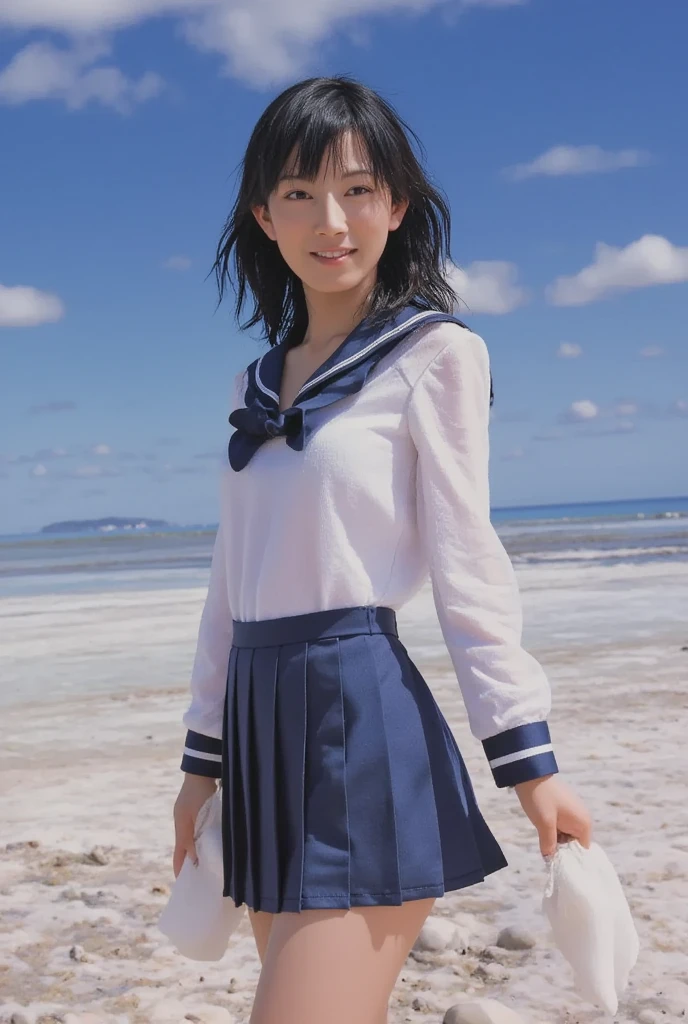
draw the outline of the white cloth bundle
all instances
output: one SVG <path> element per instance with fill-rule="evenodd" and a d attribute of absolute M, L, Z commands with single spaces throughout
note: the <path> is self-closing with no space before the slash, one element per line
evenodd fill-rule
<path fill-rule="evenodd" d="M 196 867 L 187 855 L 171 890 L 169 899 L 158 920 L 158 928 L 186 958 L 202 961 L 216 961 L 222 958 L 227 948 L 229 937 L 244 917 L 245 905 L 237 907 L 231 897 L 223 897 L 223 870 L 221 816 L 221 790 L 219 786 L 199 810 L 196 821 L 194 838 L 198 860 Z"/>
<path fill-rule="evenodd" d="M 556 852 L 545 860 L 549 871 L 541 908 L 549 921 L 555 943 L 573 969 L 575 989 L 581 998 L 604 1009 L 608 1014 L 617 1014 L 618 999 L 627 986 L 630 972 L 638 957 L 639 941 L 628 903 L 613 865 L 600 846 L 592 841 L 589 850 L 574 839 L 559 845 Z"/>

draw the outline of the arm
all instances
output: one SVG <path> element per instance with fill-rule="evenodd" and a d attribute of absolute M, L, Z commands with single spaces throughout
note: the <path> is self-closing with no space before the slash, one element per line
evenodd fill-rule
<path fill-rule="evenodd" d="M 488 465 L 489 457 L 489 356 L 484 340 L 470 331 L 448 325 L 454 337 L 430 362 L 413 385 L 408 410 L 410 432 L 417 450 L 417 497 L 419 529 L 427 554 L 438 618 L 465 703 L 472 734 L 481 741 L 497 786 L 502 789 L 558 772 L 546 719 L 551 707 L 551 691 L 542 666 L 522 647 L 522 613 L 520 595 L 513 565 L 490 520 Z"/>
<path fill-rule="evenodd" d="M 201 617 L 195 655 L 190 682 L 191 701 L 182 719 L 187 731 L 181 769 L 188 774 L 220 778 L 224 704 L 233 627 L 233 618 L 229 603 L 224 532 L 227 527 L 223 520 L 222 501 L 220 507 L 220 521 L 214 542 L 207 595 Z M 240 371 L 234 376 L 230 405 L 231 410 L 243 403 L 244 372 Z"/>
<path fill-rule="evenodd" d="M 223 524 L 220 520 L 214 543 L 207 595 L 201 616 L 197 644 L 190 682 L 191 701 L 181 720 L 188 730 L 180 770 L 190 774 L 219 778 L 221 774 L 221 747 L 224 705 L 230 648 L 232 640 L 232 617 L 228 599 Z"/>

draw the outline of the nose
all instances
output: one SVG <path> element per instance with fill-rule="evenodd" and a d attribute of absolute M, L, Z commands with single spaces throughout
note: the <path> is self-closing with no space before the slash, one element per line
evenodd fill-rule
<path fill-rule="evenodd" d="M 318 234 L 330 237 L 346 233 L 347 227 L 345 212 L 335 196 L 328 193 L 317 205 L 317 217 L 315 229 Z"/>

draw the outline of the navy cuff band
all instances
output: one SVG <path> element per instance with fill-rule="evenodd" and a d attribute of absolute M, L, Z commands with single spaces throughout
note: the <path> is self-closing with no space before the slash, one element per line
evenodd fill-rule
<path fill-rule="evenodd" d="M 198 733 L 192 730 L 188 730 L 182 759 L 180 767 L 182 771 L 191 774 L 215 778 L 221 778 L 222 758 L 222 740 Z"/>
<path fill-rule="evenodd" d="M 483 747 L 492 771 L 494 780 L 498 788 L 512 787 L 519 783 L 558 773 L 558 768 L 552 746 L 548 723 L 543 721 L 518 726 L 483 741 Z"/>

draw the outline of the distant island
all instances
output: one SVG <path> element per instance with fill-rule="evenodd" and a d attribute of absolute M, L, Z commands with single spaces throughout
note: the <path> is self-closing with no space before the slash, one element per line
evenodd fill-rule
<path fill-rule="evenodd" d="M 98 532 L 108 532 L 119 529 L 140 530 L 150 529 L 169 528 L 171 524 L 164 520 L 158 519 L 118 517 L 107 517 L 109 518 L 64 521 L 52 523 L 45 526 L 39 532 L 43 534 L 64 533 L 81 533 L 89 531 Z"/>

